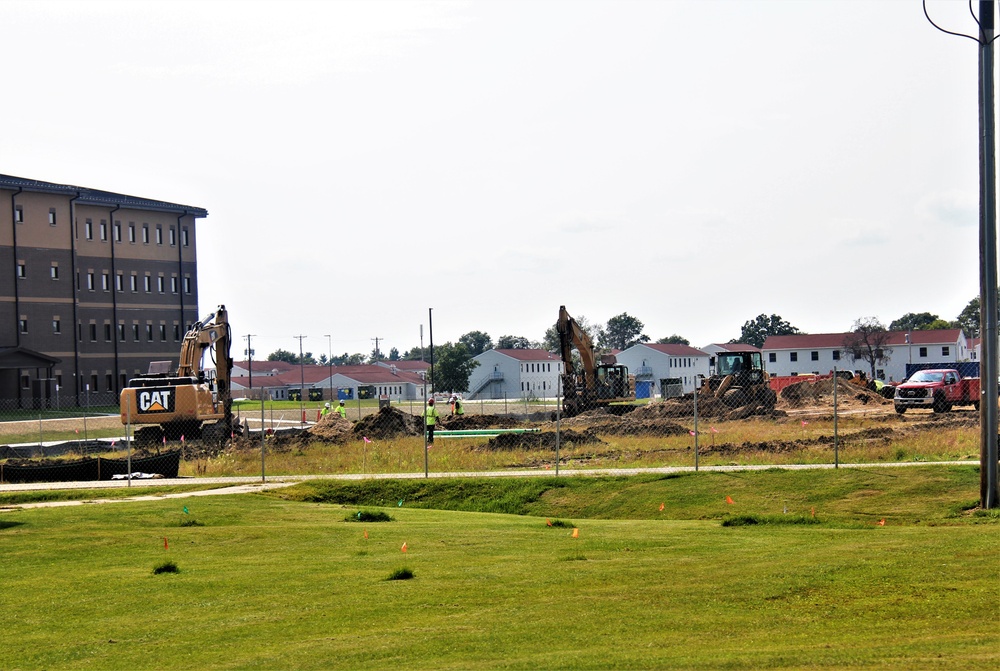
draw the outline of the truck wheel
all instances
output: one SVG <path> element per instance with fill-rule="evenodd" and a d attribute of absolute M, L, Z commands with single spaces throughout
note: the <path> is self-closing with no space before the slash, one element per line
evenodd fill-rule
<path fill-rule="evenodd" d="M 939 394 L 934 397 L 933 406 L 933 413 L 942 413 L 948 411 L 948 405 L 945 400 L 943 396 Z"/>
<path fill-rule="evenodd" d="M 895 405 L 895 412 L 901 415 L 905 413 L 906 411 L 906 407 L 904 406 L 899 405 Z"/>

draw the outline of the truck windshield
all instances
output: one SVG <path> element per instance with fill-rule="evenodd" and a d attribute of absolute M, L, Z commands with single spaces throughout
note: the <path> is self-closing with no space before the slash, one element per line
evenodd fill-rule
<path fill-rule="evenodd" d="M 918 383 L 925 383 L 942 382 L 944 375 L 942 372 L 932 372 L 922 371 L 915 374 L 910 378 L 909 382 Z"/>

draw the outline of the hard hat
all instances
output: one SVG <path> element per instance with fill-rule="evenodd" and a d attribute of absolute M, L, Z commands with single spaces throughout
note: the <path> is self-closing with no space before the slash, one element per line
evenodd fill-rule
<path fill-rule="evenodd" d="M 328 408 L 332 406 L 331 405 L 329 402 L 326 402 L 324 406 Z"/>
<path fill-rule="evenodd" d="M 434 402 L 434 398 L 429 398 L 428 400 L 428 404 L 433 404 Z"/>
<path fill-rule="evenodd" d="M 344 400 L 340 400 L 340 405 L 344 405 Z"/>

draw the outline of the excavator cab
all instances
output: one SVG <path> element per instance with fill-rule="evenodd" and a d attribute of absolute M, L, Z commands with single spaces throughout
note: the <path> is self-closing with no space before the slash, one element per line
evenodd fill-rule
<path fill-rule="evenodd" d="M 776 402 L 776 395 L 769 385 L 769 378 L 764 365 L 762 354 L 756 351 L 744 352 L 722 352 L 716 355 L 716 373 L 705 381 L 703 392 L 722 400 L 727 404 L 734 407 L 751 405 L 773 408 Z"/>

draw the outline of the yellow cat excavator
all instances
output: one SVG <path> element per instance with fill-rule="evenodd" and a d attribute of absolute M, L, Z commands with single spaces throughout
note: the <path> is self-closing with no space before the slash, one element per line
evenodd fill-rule
<path fill-rule="evenodd" d="M 151 362 L 148 374 L 133 378 L 120 394 L 121 420 L 123 424 L 147 425 L 135 431 L 135 441 L 142 443 L 157 443 L 163 440 L 201 439 L 207 442 L 219 443 L 243 431 L 232 415 L 231 377 L 233 362 L 230 353 L 232 338 L 225 305 L 220 305 L 216 311 L 191 327 L 183 337 L 177 370 L 170 371 L 170 361 Z M 215 378 L 210 380 L 202 366 L 207 349 L 215 362 Z"/>
<path fill-rule="evenodd" d="M 630 375 L 626 366 L 617 364 L 614 355 L 602 355 L 601 363 L 597 363 L 593 344 L 589 336 L 568 313 L 565 306 L 561 306 L 556 327 L 560 343 L 560 352 L 564 367 L 562 378 L 564 416 L 571 417 L 589 409 L 608 406 L 613 403 L 627 403 L 635 400 L 635 377 Z M 579 367 L 573 362 L 572 351 L 575 347 L 580 355 Z"/>

